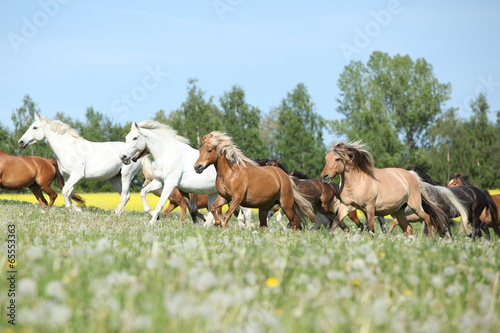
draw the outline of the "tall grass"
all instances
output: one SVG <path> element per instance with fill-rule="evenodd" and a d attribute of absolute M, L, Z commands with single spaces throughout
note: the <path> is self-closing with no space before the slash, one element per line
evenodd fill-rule
<path fill-rule="evenodd" d="M 32 204 L 0 202 L 0 224 L 3 231 L 10 222 L 16 225 L 17 247 L 17 328 L 27 332 L 326 332 L 373 332 L 388 331 L 411 332 L 500 332 L 500 241 L 494 234 L 491 243 L 483 240 L 474 242 L 459 234 L 453 239 L 429 240 L 422 235 L 420 223 L 415 225 L 416 237 L 408 238 L 397 229 L 393 235 L 358 233 L 352 225 L 350 235 L 339 230 L 333 238 L 328 231 L 302 231 L 292 234 L 273 223 L 264 231 L 239 229 L 235 220 L 224 230 L 217 227 L 205 228 L 190 222 L 181 223 L 177 214 L 167 223 L 162 219 L 157 227 L 148 226 L 149 217 L 142 213 L 127 212 L 120 218 L 115 218 L 109 210 L 87 209 L 80 215 L 57 207 L 47 212 Z M 0 304 L 1 319 L 0 326 L 6 328 L 7 287 L 2 276 Z M 5 264 L 7 252 L 5 242 L 1 254 Z"/>

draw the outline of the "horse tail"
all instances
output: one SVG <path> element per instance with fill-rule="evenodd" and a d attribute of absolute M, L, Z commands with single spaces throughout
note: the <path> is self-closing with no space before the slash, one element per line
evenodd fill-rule
<path fill-rule="evenodd" d="M 59 186 L 62 190 L 65 184 L 64 178 L 60 172 L 58 167 L 58 163 L 54 160 L 51 160 L 52 164 L 54 167 L 56 172 L 55 173 L 55 177 Z M 80 206 L 85 207 L 86 205 L 85 201 L 80 195 L 73 193 L 72 197 L 71 197 L 73 201 L 74 201 Z"/>
<path fill-rule="evenodd" d="M 455 194 L 446 187 L 440 186 L 435 186 L 435 190 L 436 189 L 440 192 L 447 203 L 457 211 L 461 218 L 463 226 L 465 231 L 468 235 L 472 233 L 470 229 L 468 218 L 468 210 L 461 201 L 457 198 Z"/>
<path fill-rule="evenodd" d="M 150 158 L 147 156 L 143 156 L 145 157 L 141 158 L 142 173 L 143 173 L 147 181 L 150 182 L 154 179 L 154 176 L 152 170 L 152 164 Z"/>
<path fill-rule="evenodd" d="M 487 202 L 486 204 L 486 208 L 490 214 L 492 220 L 491 221 L 491 226 L 497 235 L 498 236 L 500 237 L 500 230 L 498 218 L 498 210 L 496 205 L 493 199 L 489 193 L 485 190 L 486 194 Z"/>
<path fill-rule="evenodd" d="M 440 207 L 437 206 L 429 197 L 427 193 L 427 186 L 433 186 L 424 182 L 414 171 L 410 171 L 416 178 L 418 182 L 420 188 L 421 200 L 422 208 L 430 217 L 431 224 L 437 229 L 440 234 L 450 230 L 450 220 Z"/>
<path fill-rule="evenodd" d="M 297 218 L 299 222 L 299 226 L 306 225 L 308 218 L 315 223 L 316 218 L 316 214 L 311 204 L 303 195 L 300 191 L 298 187 L 293 180 L 288 177 L 290 181 L 292 187 L 293 193 L 294 198 L 293 211 Z"/>

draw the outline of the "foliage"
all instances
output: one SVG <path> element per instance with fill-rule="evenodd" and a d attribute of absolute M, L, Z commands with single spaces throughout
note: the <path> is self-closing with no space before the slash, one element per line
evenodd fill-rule
<path fill-rule="evenodd" d="M 450 84 L 442 84 L 434 77 L 432 66 L 422 58 L 413 61 L 410 57 L 397 55 L 391 58 L 388 54 L 376 51 L 372 53 L 366 65 L 359 61 L 353 61 L 345 67 L 338 81 L 338 85 L 341 91 L 341 98 L 336 100 L 339 104 L 337 111 L 346 117 L 340 121 L 335 121 L 330 124 L 332 132 L 340 135 L 344 135 L 351 140 L 363 139 L 371 148 L 379 167 L 402 166 L 408 163 L 416 163 L 424 154 L 422 147 L 427 141 L 427 129 L 441 112 L 442 103 L 449 99 L 451 88 Z"/>
<path fill-rule="evenodd" d="M 263 140 L 259 127 L 261 121 L 260 110 L 246 103 L 244 90 L 240 87 L 234 85 L 229 92 L 225 92 L 220 101 L 223 117 L 222 119 L 224 131 L 230 135 L 234 143 L 247 155 L 252 158 L 258 158 L 267 157 L 267 149 Z"/>
<path fill-rule="evenodd" d="M 399 232 L 393 235 L 359 233 L 354 228 L 351 233 L 337 232 L 333 240 L 328 231 L 300 231 L 294 234 L 282 230 L 272 221 L 268 230 L 240 230 L 233 219 L 228 229 L 198 227 L 190 223 L 182 223 L 175 217 L 154 227 L 148 225 L 145 213 L 126 213 L 120 218 L 113 217 L 109 211 L 86 209 L 79 215 L 62 208 L 53 208 L 49 213 L 41 211 L 37 205 L 0 202 L 0 227 L 7 231 L 7 224 L 15 224 L 18 266 L 16 280 L 16 329 L 28 332 L 101 332 L 137 331 L 142 332 L 223 332 L 247 331 L 270 332 L 323 332 L 380 331 L 419 332 L 424 331 L 479 332 L 498 332 L 500 328 L 499 303 L 500 250 L 497 236 L 493 236 L 492 242 L 473 241 L 460 234 L 453 239 L 428 240 L 422 233 L 421 224 L 416 225 L 417 235 L 410 239 Z M 8 283 L 1 283 L 0 314 L 6 321 Z"/>
<path fill-rule="evenodd" d="M 324 165 L 324 157 L 326 153 L 326 148 L 323 142 L 323 129 L 325 126 L 325 122 L 314 110 L 314 105 L 305 85 L 301 83 L 296 86 L 292 92 L 287 94 L 287 97 L 283 99 L 279 108 L 277 130 L 277 142 L 276 149 L 280 158 L 290 171 L 296 170 L 309 175 L 311 177 L 319 177 Z"/>

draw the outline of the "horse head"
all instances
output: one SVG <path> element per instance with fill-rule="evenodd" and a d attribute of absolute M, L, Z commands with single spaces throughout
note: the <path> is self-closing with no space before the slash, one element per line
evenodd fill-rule
<path fill-rule="evenodd" d="M 23 136 L 19 139 L 18 143 L 21 148 L 25 148 L 29 145 L 33 144 L 44 139 L 45 135 L 43 127 L 43 121 L 39 112 L 35 116 L 35 120 L 33 124 L 27 129 Z"/>
<path fill-rule="evenodd" d="M 209 139 L 211 138 L 211 133 L 205 136 L 201 134 L 202 145 L 199 150 L 200 155 L 194 165 L 194 168 L 197 173 L 200 174 L 210 165 L 214 164 L 218 160 L 218 155 L 217 147 L 209 143 Z"/>
<path fill-rule="evenodd" d="M 127 134 L 126 139 L 124 152 L 119 156 L 123 164 L 127 165 L 131 163 L 131 161 L 135 162 L 140 158 L 145 155 L 149 152 L 146 145 L 146 141 L 137 123 L 133 121 L 130 132 Z"/>

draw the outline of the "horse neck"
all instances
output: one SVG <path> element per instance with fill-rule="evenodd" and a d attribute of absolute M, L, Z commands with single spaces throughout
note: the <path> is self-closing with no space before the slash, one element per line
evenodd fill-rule
<path fill-rule="evenodd" d="M 339 175 L 341 181 L 339 185 L 340 189 L 340 193 L 342 193 L 344 189 L 345 190 L 351 191 L 349 190 L 355 189 L 363 182 L 365 177 L 369 177 L 367 174 L 355 168 L 347 168 L 347 166 L 346 166 L 343 172 Z"/>
<path fill-rule="evenodd" d="M 217 160 L 214 164 L 215 170 L 216 168 L 217 177 L 219 177 L 223 179 L 229 175 L 235 173 L 235 170 L 231 166 L 225 155 L 219 155 L 218 159 Z"/>
<path fill-rule="evenodd" d="M 65 155 L 69 145 L 67 144 L 69 143 L 73 144 L 77 139 L 68 134 L 59 134 L 54 132 L 47 127 L 49 126 L 45 126 L 44 131 L 45 139 L 53 151 L 59 161 L 63 161 L 62 157 Z M 81 140 L 87 141 L 83 138 L 77 138 Z"/>
<path fill-rule="evenodd" d="M 167 151 L 171 154 L 173 150 L 168 148 L 183 144 L 173 137 L 169 136 L 162 135 L 162 134 L 151 130 L 141 129 L 141 130 L 146 141 L 146 146 L 155 161 L 160 161 L 161 159 Z"/>

